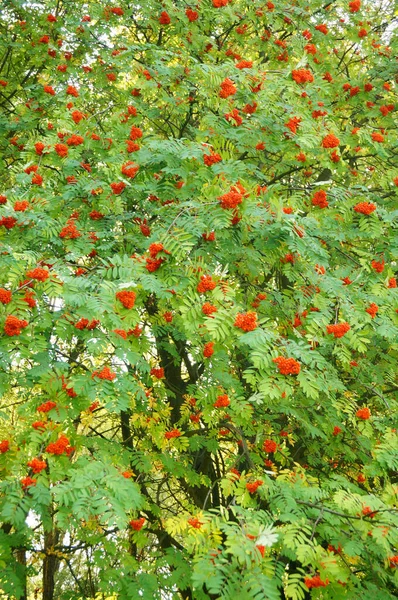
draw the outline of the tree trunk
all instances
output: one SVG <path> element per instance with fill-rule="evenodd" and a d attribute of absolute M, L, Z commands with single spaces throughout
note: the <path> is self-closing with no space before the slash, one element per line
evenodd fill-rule
<path fill-rule="evenodd" d="M 45 533 L 44 538 L 44 547 L 45 557 L 43 561 L 43 593 L 42 600 L 54 600 L 55 582 L 55 576 L 59 565 L 59 561 L 57 557 L 54 553 L 54 548 L 58 541 L 59 535 L 57 531 L 54 528 L 50 531 Z"/>
<path fill-rule="evenodd" d="M 18 548 L 15 553 L 17 561 L 21 566 L 22 575 L 23 579 L 23 593 L 20 597 L 19 600 L 27 600 L 28 596 L 27 595 L 27 586 L 26 563 L 26 548 Z"/>

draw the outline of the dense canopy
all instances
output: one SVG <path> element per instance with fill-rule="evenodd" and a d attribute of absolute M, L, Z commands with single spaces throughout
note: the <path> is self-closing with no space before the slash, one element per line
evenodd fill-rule
<path fill-rule="evenodd" d="M 398 302 L 397 281 L 398 235 L 397 11 L 395 3 L 387 0 L 273 0 L 149 0 L 100 2 L 76 0 L 2 0 L 0 20 L 0 596 L 12 600 L 127 599 L 252 600 L 393 600 L 398 595 L 398 457 L 397 410 Z"/>

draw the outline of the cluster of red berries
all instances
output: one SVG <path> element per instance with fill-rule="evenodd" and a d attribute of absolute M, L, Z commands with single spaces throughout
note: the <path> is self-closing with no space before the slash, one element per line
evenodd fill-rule
<path fill-rule="evenodd" d="M 28 201 L 24 200 L 20 201 L 17 201 L 15 202 L 13 207 L 15 212 L 25 212 L 30 206 Z"/>
<path fill-rule="evenodd" d="M 299 84 L 303 84 L 314 81 L 314 79 L 313 75 L 311 71 L 306 69 L 298 69 L 292 71 L 292 77 L 295 82 Z"/>
<path fill-rule="evenodd" d="M 165 438 L 168 440 L 179 437 L 182 435 L 180 431 L 181 430 L 175 429 L 168 431 L 165 434 Z"/>
<path fill-rule="evenodd" d="M 77 394 L 73 388 L 74 387 L 68 387 L 69 384 L 65 380 L 64 376 L 62 376 L 62 388 L 69 397 L 74 398 L 78 395 Z"/>
<path fill-rule="evenodd" d="M 240 60 L 239 62 L 235 64 L 235 67 L 239 69 L 247 69 L 252 68 L 253 65 L 253 61 L 244 60 Z"/>
<path fill-rule="evenodd" d="M 239 191 L 232 185 L 231 190 L 218 198 L 220 204 L 223 209 L 235 209 L 238 205 L 242 203 L 243 199 L 243 194 Z"/>
<path fill-rule="evenodd" d="M 155 368 L 157 367 L 150 369 L 150 375 L 158 379 L 161 379 L 165 377 L 164 368 L 162 367 Z"/>
<path fill-rule="evenodd" d="M 55 402 L 51 401 L 47 401 L 39 406 L 37 409 L 38 412 L 46 413 L 52 410 L 57 406 Z"/>
<path fill-rule="evenodd" d="M 212 151 L 210 155 L 204 155 L 204 164 L 207 166 L 211 166 L 221 161 L 222 159 L 222 157 L 218 154 L 213 152 Z"/>
<path fill-rule="evenodd" d="M 68 155 L 68 146 L 64 144 L 60 143 L 57 144 L 56 143 L 54 147 L 56 154 L 62 158 L 66 158 Z"/>
<path fill-rule="evenodd" d="M 7 304 L 11 302 L 12 296 L 12 292 L 3 288 L 0 288 L 0 303 L 5 304 Z"/>
<path fill-rule="evenodd" d="M 357 412 L 356 410 L 356 415 L 359 419 L 363 420 L 367 420 L 371 417 L 371 413 L 369 408 L 367 407 L 359 408 Z"/>
<path fill-rule="evenodd" d="M 296 134 L 300 123 L 302 120 L 301 118 L 293 116 L 293 117 L 290 118 L 288 122 L 285 123 L 285 126 L 293 133 L 291 134 Z"/>
<path fill-rule="evenodd" d="M 198 529 L 200 529 L 203 524 L 197 517 L 192 517 L 188 519 L 188 524 L 192 527 Z"/>
<path fill-rule="evenodd" d="M 349 2 L 349 9 L 351 13 L 354 13 L 359 11 L 361 6 L 361 0 L 351 0 L 353 1 Z"/>
<path fill-rule="evenodd" d="M 151 258 L 156 258 L 158 253 L 163 252 L 167 253 L 165 254 L 170 254 L 164 247 L 162 243 L 156 242 L 158 243 L 153 243 L 149 246 L 148 250 L 150 254 Z"/>
<path fill-rule="evenodd" d="M 41 421 L 35 421 L 32 425 L 33 428 L 38 431 L 42 430 L 43 432 L 46 428 L 47 424 L 47 422 Z"/>
<path fill-rule="evenodd" d="M 116 377 L 116 373 L 113 372 L 109 367 L 105 366 L 101 371 L 94 371 L 92 375 L 92 379 L 96 377 L 103 380 L 113 381 Z"/>
<path fill-rule="evenodd" d="M 316 192 L 315 193 L 311 200 L 313 206 L 317 206 L 322 209 L 328 207 L 327 195 L 325 191 L 324 190 L 320 190 Z"/>
<path fill-rule="evenodd" d="M 281 262 L 285 263 L 285 264 L 289 263 L 294 264 L 295 258 L 293 254 L 292 253 L 288 253 L 283 257 L 281 258 Z"/>
<path fill-rule="evenodd" d="M 135 164 L 135 163 L 131 161 L 127 161 L 124 165 L 123 163 L 121 170 L 122 174 L 129 178 L 134 178 L 138 172 L 139 170 L 139 166 Z"/>
<path fill-rule="evenodd" d="M 71 113 L 72 119 L 76 124 L 77 124 L 87 116 L 79 110 L 76 110 Z"/>
<path fill-rule="evenodd" d="M 344 336 L 350 329 L 350 325 L 348 323 L 344 322 L 342 323 L 336 324 L 332 324 L 327 326 L 327 332 L 328 334 L 332 334 L 336 338 L 340 338 Z"/>
<path fill-rule="evenodd" d="M 246 484 L 246 488 L 249 492 L 250 494 L 254 494 L 261 485 L 263 485 L 263 481 L 261 480 L 257 480 L 253 482 L 251 482 Z"/>
<path fill-rule="evenodd" d="M 282 356 L 273 359 L 273 362 L 276 363 L 279 371 L 282 375 L 291 375 L 289 374 L 295 375 L 300 374 L 301 366 L 299 362 L 292 358 L 286 358 Z"/>
<path fill-rule="evenodd" d="M 67 86 L 66 94 L 69 95 L 76 97 L 80 96 L 77 90 L 74 86 L 70 85 Z"/>
<path fill-rule="evenodd" d="M 17 223 L 18 222 L 16 218 L 11 216 L 5 216 L 0 219 L 0 226 L 4 226 L 5 228 L 9 230 L 15 227 Z"/>
<path fill-rule="evenodd" d="M 4 440 L 0 442 L 0 454 L 7 453 L 5 452 L 9 451 L 10 445 L 8 440 Z"/>
<path fill-rule="evenodd" d="M 126 187 L 126 184 L 123 182 L 113 182 L 115 183 L 111 183 L 110 186 L 112 190 L 115 195 L 120 195 Z"/>
<path fill-rule="evenodd" d="M 234 326 L 241 329 L 246 332 L 252 331 L 257 328 L 257 314 L 254 312 L 249 312 L 245 313 L 238 313 L 234 322 Z"/>
<path fill-rule="evenodd" d="M 210 275 L 202 275 L 199 284 L 198 282 L 197 291 L 200 293 L 205 293 L 205 292 L 213 290 L 216 286 L 216 281 L 215 283 Z"/>
<path fill-rule="evenodd" d="M 82 318 L 73 326 L 77 329 L 82 330 L 86 329 L 87 330 L 92 330 L 101 322 L 98 320 L 94 319 L 90 321 L 86 318 Z"/>
<path fill-rule="evenodd" d="M 210 316 L 212 313 L 217 312 L 217 308 L 209 302 L 207 302 L 203 304 L 202 309 L 202 313 L 207 316 Z"/>
<path fill-rule="evenodd" d="M 227 394 L 217 396 L 216 402 L 212 405 L 216 408 L 224 408 L 229 406 L 230 404 L 230 400 Z"/>
<path fill-rule="evenodd" d="M 380 261 L 372 260 L 371 263 L 372 268 L 377 272 L 380 273 L 384 272 L 385 264 L 384 260 Z"/>
<path fill-rule="evenodd" d="M 36 479 L 30 478 L 32 477 L 27 476 L 27 477 L 21 479 L 21 484 L 24 490 L 31 486 L 35 486 L 37 482 Z"/>
<path fill-rule="evenodd" d="M 339 146 L 340 142 L 340 140 L 333 134 L 329 134 L 325 136 L 326 137 L 322 140 L 322 144 L 321 144 L 323 148 L 335 148 Z"/>
<path fill-rule="evenodd" d="M 256 297 L 253 301 L 251 305 L 254 308 L 258 308 L 261 302 L 267 298 L 267 295 L 264 293 L 260 293 L 262 292 L 258 293 Z"/>
<path fill-rule="evenodd" d="M 28 322 L 13 315 L 8 315 L 5 322 L 4 329 L 5 334 L 10 337 L 20 335 L 22 330 L 28 326 Z"/>
<path fill-rule="evenodd" d="M 146 522 L 145 518 L 142 517 L 138 519 L 131 519 L 129 523 L 132 529 L 136 531 L 140 531 L 145 523 Z"/>
<path fill-rule="evenodd" d="M 368 506 L 363 506 L 362 510 L 362 514 L 365 516 L 369 516 L 369 518 L 373 518 L 376 516 L 377 512 L 378 511 L 374 511 Z"/>
<path fill-rule="evenodd" d="M 367 309 L 366 307 L 366 312 L 370 315 L 372 319 L 374 319 L 378 311 L 378 307 L 375 303 L 371 303 L 369 307 Z"/>
<path fill-rule="evenodd" d="M 192 22 L 196 21 L 199 17 L 199 13 L 198 12 L 191 9 L 192 8 L 187 8 L 185 11 L 185 13 L 189 21 Z"/>
<path fill-rule="evenodd" d="M 160 267 L 164 261 L 164 259 L 162 258 L 154 259 L 156 258 L 147 257 L 146 260 L 146 264 L 145 266 L 147 270 L 151 273 L 157 271 Z"/>
<path fill-rule="evenodd" d="M 70 441 L 65 435 L 61 434 L 57 441 L 49 444 L 46 448 L 46 452 L 50 454 L 59 455 L 65 454 L 69 456 L 73 452 L 74 448 L 70 445 Z"/>
<path fill-rule="evenodd" d="M 373 132 L 371 135 L 371 136 L 374 142 L 375 141 L 379 143 L 383 143 L 385 139 L 383 135 L 382 134 L 377 132 Z"/>
<path fill-rule="evenodd" d="M 129 136 L 130 140 L 134 141 L 138 139 L 142 138 L 143 134 L 142 130 L 138 127 L 134 126 L 132 126 L 130 131 L 130 135 Z"/>
<path fill-rule="evenodd" d="M 329 584 L 329 580 L 328 579 L 324 580 L 321 579 L 319 575 L 317 575 L 310 578 L 311 577 L 305 577 L 304 582 L 308 589 L 314 588 L 325 587 Z"/>
<path fill-rule="evenodd" d="M 207 342 L 204 346 L 203 352 L 203 356 L 206 358 L 207 358 L 211 357 L 214 353 L 214 342 Z"/>
<path fill-rule="evenodd" d="M 47 467 L 47 463 L 37 458 L 33 459 L 27 463 L 27 467 L 28 466 L 32 469 L 33 473 L 37 474 L 39 473 Z"/>
<path fill-rule="evenodd" d="M 226 78 L 221 84 L 221 89 L 218 95 L 222 98 L 228 98 L 228 97 L 236 94 L 237 90 L 237 89 L 234 84 L 233 81 L 228 78 Z"/>
<path fill-rule="evenodd" d="M 130 291 L 122 290 L 116 293 L 116 297 L 121 303 L 125 308 L 130 309 L 134 307 L 136 298 L 136 295 L 134 291 Z"/>
<path fill-rule="evenodd" d="M 67 221 L 67 225 L 63 227 L 59 235 L 60 238 L 65 239 L 75 239 L 81 237 L 81 234 L 76 227 L 74 219 L 70 219 Z"/>
<path fill-rule="evenodd" d="M 243 120 L 239 113 L 238 109 L 234 108 L 231 112 L 225 114 L 224 116 L 228 122 L 232 120 L 236 121 L 235 122 L 235 126 L 240 126 L 243 122 Z"/>
<path fill-rule="evenodd" d="M 75 147 L 84 143 L 84 139 L 83 137 L 76 134 L 74 134 L 66 140 L 67 145 L 70 146 Z"/>
<path fill-rule="evenodd" d="M 266 439 L 268 440 L 265 440 L 263 446 L 263 450 L 268 453 L 275 453 L 278 447 L 278 445 L 275 441 Z"/>
<path fill-rule="evenodd" d="M 353 209 L 354 209 L 354 211 L 365 215 L 369 215 L 375 211 L 377 207 L 376 204 L 369 202 L 360 202 L 355 205 Z"/>
<path fill-rule="evenodd" d="M 169 15 L 166 11 L 163 11 L 160 16 L 159 19 L 159 23 L 162 25 L 166 25 L 170 24 L 171 20 L 170 16 Z"/>

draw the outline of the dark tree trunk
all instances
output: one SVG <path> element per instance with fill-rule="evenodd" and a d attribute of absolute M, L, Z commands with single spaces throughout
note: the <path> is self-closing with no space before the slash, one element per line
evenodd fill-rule
<path fill-rule="evenodd" d="M 15 553 L 17 561 L 21 566 L 21 575 L 23 579 L 23 593 L 18 600 L 27 600 L 28 597 L 27 592 L 27 585 L 26 562 L 26 548 L 18 548 Z"/>
<path fill-rule="evenodd" d="M 42 600 L 54 600 L 55 582 L 55 576 L 59 566 L 59 561 L 54 552 L 54 548 L 58 541 L 59 535 L 55 529 L 52 530 L 44 534 L 44 547 L 45 557 L 43 561 L 43 593 Z"/>

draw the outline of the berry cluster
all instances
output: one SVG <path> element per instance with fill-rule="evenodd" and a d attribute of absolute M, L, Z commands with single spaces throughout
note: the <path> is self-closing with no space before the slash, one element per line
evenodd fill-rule
<path fill-rule="evenodd" d="M 132 519 L 129 523 L 132 529 L 136 531 L 140 531 L 145 523 L 146 522 L 145 518 L 142 517 L 138 519 Z"/>
<path fill-rule="evenodd" d="M 6 319 L 4 327 L 4 331 L 6 335 L 11 337 L 13 336 L 17 336 L 21 334 L 21 330 L 28 326 L 28 322 L 13 315 L 8 315 Z"/>
<path fill-rule="evenodd" d="M 342 323 L 336 324 L 332 324 L 327 326 L 327 333 L 329 334 L 333 334 L 335 338 L 340 338 L 344 336 L 350 329 L 350 325 L 348 323 L 344 322 Z"/>
<path fill-rule="evenodd" d="M 325 191 L 324 190 L 320 190 L 316 192 L 315 191 L 314 195 L 311 200 L 313 206 L 317 206 L 322 209 L 328 207 L 327 195 Z"/>
<path fill-rule="evenodd" d="M 49 444 L 46 448 L 46 452 L 50 454 L 59 455 L 65 454 L 69 456 L 73 452 L 74 448 L 70 446 L 70 443 L 68 439 L 65 435 L 61 434 L 57 441 Z"/>
<path fill-rule="evenodd" d="M 376 204 L 369 202 L 359 202 L 361 203 L 357 203 L 354 207 L 354 211 L 365 215 L 368 215 L 375 211 L 377 207 Z"/>
<path fill-rule="evenodd" d="M 323 148 L 335 148 L 339 146 L 340 142 L 340 140 L 333 134 L 329 134 L 325 136 L 326 137 L 322 140 L 322 144 L 321 144 Z"/>
<path fill-rule="evenodd" d="M 237 89 L 234 84 L 233 81 L 228 78 L 226 78 L 221 84 L 221 89 L 218 95 L 222 98 L 228 98 L 228 97 L 236 94 L 237 90 Z"/>
<path fill-rule="evenodd" d="M 197 291 L 200 293 L 205 293 L 206 291 L 210 291 L 214 289 L 216 286 L 216 281 L 215 283 L 210 275 L 202 275 L 199 283 L 197 287 Z"/>
<path fill-rule="evenodd" d="M 253 482 L 251 482 L 246 484 L 246 488 L 249 492 L 250 494 L 254 494 L 261 485 L 263 485 L 263 481 L 261 480 L 257 480 Z"/>
<path fill-rule="evenodd" d="M 125 308 L 129 309 L 133 308 L 135 303 L 136 297 L 136 295 L 134 291 L 130 291 L 122 290 L 116 293 L 116 297 L 121 303 Z"/>
<path fill-rule="evenodd" d="M 39 473 L 47 467 L 47 463 L 37 458 L 33 459 L 26 464 L 32 469 L 33 473 L 37 474 Z"/>
<path fill-rule="evenodd" d="M 177 438 L 181 436 L 182 435 L 180 431 L 177 429 L 172 429 L 174 430 L 168 431 L 165 433 L 165 437 L 168 441 L 169 440 L 173 438 Z"/>
<path fill-rule="evenodd" d="M 301 366 L 299 362 L 292 358 L 286 358 L 282 356 L 273 359 L 273 362 L 276 363 L 279 371 L 282 375 L 291 375 L 289 374 L 295 375 L 300 374 Z"/>
<path fill-rule="evenodd" d="M 263 446 L 263 450 L 268 453 L 273 453 L 277 451 L 278 445 L 275 441 L 267 439 L 266 441 L 265 439 Z"/>
<path fill-rule="evenodd" d="M 96 377 L 100 379 L 105 380 L 113 381 L 116 377 L 116 373 L 112 372 L 110 368 L 106 366 L 100 371 L 94 371 L 92 375 L 92 379 Z"/>
<path fill-rule="evenodd" d="M 292 77 L 294 81 L 298 84 L 304 84 L 309 82 L 310 83 L 314 81 L 314 79 L 313 75 L 311 71 L 306 69 L 298 69 L 292 71 Z"/>
<path fill-rule="evenodd" d="M 234 322 L 234 326 L 241 329 L 246 332 L 252 331 L 257 328 L 257 314 L 254 312 L 249 312 L 245 313 L 238 313 Z"/>
<path fill-rule="evenodd" d="M 55 402 L 51 401 L 47 401 L 39 406 L 37 409 L 38 412 L 46 413 L 54 409 L 57 405 Z"/>
<path fill-rule="evenodd" d="M 325 587 L 329 584 L 329 580 L 328 579 L 324 580 L 321 579 L 319 575 L 317 575 L 310 578 L 311 577 L 305 577 L 304 582 L 308 589 L 314 588 Z"/>
<path fill-rule="evenodd" d="M 164 368 L 162 367 L 155 368 L 157 367 L 150 369 L 150 375 L 158 379 L 161 379 L 165 377 L 165 375 Z"/>
<path fill-rule="evenodd" d="M 228 395 L 226 394 L 225 394 L 217 396 L 216 402 L 212 405 L 216 408 L 222 408 L 227 407 L 230 405 L 230 401 Z"/>
<path fill-rule="evenodd" d="M 364 407 L 357 410 L 356 415 L 359 419 L 363 420 L 367 420 L 370 418 L 371 414 L 370 410 L 368 407 Z"/>

